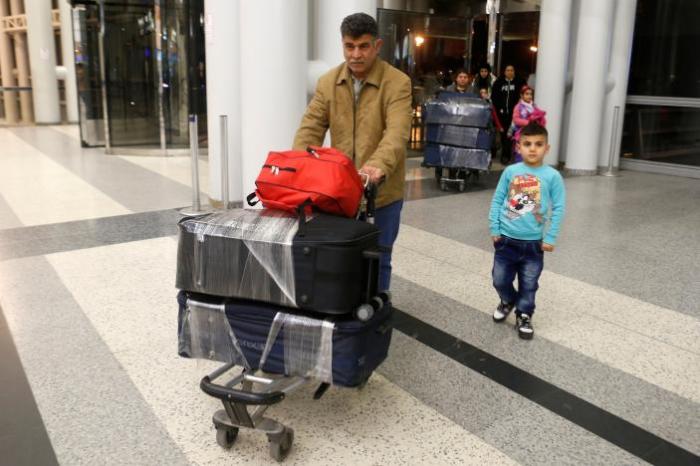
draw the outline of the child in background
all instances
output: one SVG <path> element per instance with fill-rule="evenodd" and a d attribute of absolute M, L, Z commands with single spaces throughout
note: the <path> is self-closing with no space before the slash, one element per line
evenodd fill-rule
<path fill-rule="evenodd" d="M 542 126 L 546 126 L 545 112 L 537 107 L 534 102 L 534 91 L 529 86 L 525 85 L 521 88 L 520 94 L 521 98 L 514 108 L 512 121 L 508 132 L 508 136 L 513 139 L 513 159 L 516 163 L 522 161 L 521 155 L 518 151 L 518 142 L 521 130 L 531 122 L 535 122 Z"/>

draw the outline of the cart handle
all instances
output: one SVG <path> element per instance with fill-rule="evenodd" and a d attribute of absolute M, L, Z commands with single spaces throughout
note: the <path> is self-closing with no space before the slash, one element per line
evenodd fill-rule
<path fill-rule="evenodd" d="M 254 393 L 233 389 L 211 382 L 210 376 L 204 376 L 200 383 L 200 387 L 206 394 L 224 401 L 229 401 L 247 405 L 272 405 L 281 402 L 285 397 L 285 393 L 278 391 L 267 393 Z"/>

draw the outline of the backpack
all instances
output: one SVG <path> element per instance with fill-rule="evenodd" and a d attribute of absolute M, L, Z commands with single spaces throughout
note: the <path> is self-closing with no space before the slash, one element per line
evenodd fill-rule
<path fill-rule="evenodd" d="M 256 180 L 256 190 L 247 197 L 248 205 L 256 205 L 255 197 L 267 208 L 296 212 L 303 205 L 309 205 L 323 212 L 348 217 L 355 217 L 360 207 L 364 189 L 361 178 L 352 160 L 335 148 L 310 146 L 306 151 L 274 151 L 270 152 Z"/>

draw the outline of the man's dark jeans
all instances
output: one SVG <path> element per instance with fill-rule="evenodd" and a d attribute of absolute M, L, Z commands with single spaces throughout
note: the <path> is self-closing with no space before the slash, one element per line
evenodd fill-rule
<path fill-rule="evenodd" d="M 501 236 L 500 240 L 494 244 L 495 249 L 494 264 L 492 272 L 494 286 L 497 291 L 502 302 L 516 305 L 517 312 L 530 315 L 534 314 L 535 306 L 535 295 L 538 288 L 538 281 L 543 269 L 543 263 L 544 253 L 541 248 L 542 242 L 538 240 L 528 241 Z M 513 282 L 517 274 L 518 290 L 514 288 Z"/>
<path fill-rule="evenodd" d="M 403 199 L 377 209 L 375 215 L 375 225 L 380 229 L 379 245 L 385 247 L 392 248 L 398 235 L 400 223 L 400 216 L 403 205 Z M 389 290 L 390 286 L 391 272 L 391 252 L 382 253 L 380 260 L 379 290 L 384 291 Z"/>

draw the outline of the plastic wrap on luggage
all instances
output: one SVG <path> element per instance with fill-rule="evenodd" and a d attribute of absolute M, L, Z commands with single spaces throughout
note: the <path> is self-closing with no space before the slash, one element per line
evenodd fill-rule
<path fill-rule="evenodd" d="M 462 148 L 458 147 L 435 144 L 427 144 L 424 151 L 424 165 L 428 166 L 484 170 L 488 170 L 491 159 L 491 154 L 490 150 Z"/>
<path fill-rule="evenodd" d="M 284 371 L 286 375 L 296 375 L 313 378 L 328 383 L 333 383 L 333 334 L 335 327 L 333 322 L 280 312 L 276 314 L 269 331 L 264 349 L 253 341 L 239 340 L 236 336 L 237 330 L 231 327 L 230 320 L 226 317 L 225 302 L 217 304 L 192 299 L 181 293 L 177 298 L 186 311 L 180 315 L 180 328 L 178 346 L 178 354 L 191 358 L 212 360 L 239 365 L 247 369 L 265 369 L 265 363 L 276 342 L 280 340 L 282 344 L 284 357 Z M 247 360 L 244 354 L 251 349 L 251 345 L 263 352 L 260 358 Z M 247 349 L 241 349 L 242 344 Z"/>
<path fill-rule="evenodd" d="M 190 291 L 222 296 L 245 296 L 249 298 L 275 302 L 288 306 L 296 306 L 294 267 L 292 253 L 292 241 L 298 229 L 298 218 L 285 212 L 270 210 L 259 211 L 255 210 L 233 209 L 228 211 L 183 219 L 179 224 L 181 246 L 178 250 L 177 288 Z M 185 236 L 189 236 L 188 241 L 194 241 L 194 248 L 184 247 Z M 218 238 L 234 238 L 242 241 L 222 241 Z M 207 264 L 218 263 L 217 268 Z"/>
<path fill-rule="evenodd" d="M 181 291 L 177 294 L 179 331 L 179 355 L 183 357 L 195 357 L 192 353 L 192 332 L 189 325 L 183 325 L 186 315 L 202 308 L 197 306 L 188 305 L 188 301 L 203 302 L 223 305 L 236 343 L 233 347 L 245 356 L 245 362 L 240 364 L 237 352 L 217 351 L 211 352 L 208 345 L 217 341 L 226 343 L 227 327 L 219 323 L 208 328 L 196 327 L 204 334 L 194 333 L 199 346 L 198 357 L 213 358 L 221 362 L 238 364 L 274 374 L 299 374 L 332 383 L 339 386 L 354 387 L 362 384 L 387 357 L 392 335 L 392 310 L 388 306 L 377 311 L 368 322 L 345 318 L 329 318 L 312 321 L 296 320 L 300 314 L 289 308 L 256 301 L 215 297 Z M 271 331 L 276 318 L 276 335 Z M 264 353 L 266 354 L 264 364 L 260 364 Z M 217 332 L 213 337 L 208 332 Z"/>
<path fill-rule="evenodd" d="M 489 103 L 477 97 L 469 96 L 453 93 L 441 93 L 437 98 L 425 103 L 425 121 L 429 124 L 441 124 L 487 128 L 491 120 L 491 109 Z"/>
<path fill-rule="evenodd" d="M 332 384 L 332 364 L 333 350 L 332 346 L 334 325 L 332 322 L 301 316 L 278 312 L 272 324 L 263 353 L 261 357 L 259 366 L 264 370 L 267 359 L 273 346 L 279 335 L 281 329 L 283 333 L 284 366 L 286 375 L 295 375 L 314 378 Z"/>
<path fill-rule="evenodd" d="M 450 125 L 427 124 L 426 141 L 429 143 L 433 143 L 450 145 L 467 148 L 471 148 L 491 150 L 492 134 L 488 129 Z"/>
<path fill-rule="evenodd" d="M 225 310 L 225 305 L 201 302 L 188 299 L 185 304 L 185 310 L 184 315 L 180 315 L 178 347 L 178 354 L 198 359 L 206 359 L 223 362 L 232 362 L 245 368 L 251 369 L 230 326 Z"/>

